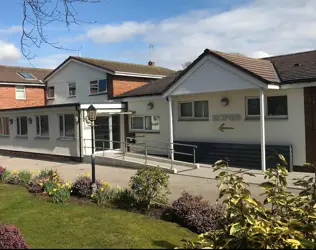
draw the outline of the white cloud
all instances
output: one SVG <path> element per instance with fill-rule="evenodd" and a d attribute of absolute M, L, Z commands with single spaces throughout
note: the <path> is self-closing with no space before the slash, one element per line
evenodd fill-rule
<path fill-rule="evenodd" d="M 2 28 L 0 29 L 0 33 L 5 34 L 11 34 L 18 33 L 22 31 L 22 27 L 20 26 L 15 25 L 17 26 L 13 26 L 6 28 Z"/>
<path fill-rule="evenodd" d="M 125 22 L 121 24 L 106 25 L 88 30 L 87 37 L 99 43 L 119 42 L 132 39 L 136 37 L 142 42 L 155 45 L 153 57 L 157 64 L 173 68 L 181 68 L 182 63 L 193 60 L 207 48 L 230 52 L 236 52 L 255 57 L 262 57 L 299 51 L 309 48 L 316 48 L 316 0 L 310 0 L 256 0 L 252 2 L 235 7 L 223 12 L 216 10 L 201 10 L 187 13 L 157 22 L 149 20 L 145 22 Z M 129 55 L 135 54 L 129 61 L 137 61 L 141 60 L 144 62 L 148 60 L 148 45 L 141 51 L 130 51 Z"/>
<path fill-rule="evenodd" d="M 30 66 L 30 64 L 31 62 L 32 66 L 40 68 L 49 68 L 53 69 L 60 65 L 62 62 L 68 58 L 69 54 L 64 53 L 62 54 L 55 54 L 47 56 L 41 57 L 36 57 L 29 62 L 25 59 L 21 60 L 19 63 L 25 66 Z"/>
<path fill-rule="evenodd" d="M 21 55 L 20 50 L 13 44 L 3 41 L 0 40 L 0 62 L 3 63 L 8 63 L 16 61 L 19 59 L 20 59 Z"/>
<path fill-rule="evenodd" d="M 111 43 L 118 42 L 129 39 L 136 35 L 143 34 L 144 34 L 154 26 L 151 23 L 125 22 L 121 24 L 107 25 L 91 28 L 87 33 L 87 37 L 93 40 L 94 42 L 99 43 Z"/>

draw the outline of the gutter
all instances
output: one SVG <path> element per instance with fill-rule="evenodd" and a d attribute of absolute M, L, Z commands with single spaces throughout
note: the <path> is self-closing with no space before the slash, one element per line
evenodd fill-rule
<path fill-rule="evenodd" d="M 76 109 L 78 113 L 79 129 L 79 152 L 80 162 L 83 162 L 82 149 L 82 134 L 81 119 L 81 112 L 80 105 L 79 103 L 76 105 Z"/>

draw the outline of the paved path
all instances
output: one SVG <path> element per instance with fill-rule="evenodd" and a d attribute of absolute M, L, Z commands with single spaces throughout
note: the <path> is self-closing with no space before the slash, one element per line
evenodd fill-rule
<path fill-rule="evenodd" d="M 170 186 L 172 193 L 170 197 L 170 201 L 177 199 L 181 195 L 182 191 L 186 190 L 194 194 L 200 194 L 211 203 L 215 203 L 218 196 L 217 181 L 211 178 L 216 176 L 210 168 L 201 168 L 199 169 L 190 171 L 182 172 L 176 175 L 171 173 L 170 178 Z M 91 165 L 86 163 L 64 162 L 54 162 L 46 160 L 40 160 L 12 157 L 0 156 L 0 165 L 11 171 L 21 169 L 38 170 L 52 168 L 57 169 L 64 179 L 74 181 L 76 178 L 77 174 L 84 174 L 91 171 Z M 127 188 L 130 177 L 134 175 L 138 170 L 104 166 L 96 166 L 96 171 L 97 179 L 107 181 L 114 186 L 118 185 Z M 254 184 L 249 187 L 254 197 L 262 201 L 260 194 L 263 190 Z M 251 179 L 255 183 L 259 183 L 263 177 L 258 174 L 258 177 Z M 191 176 L 192 175 L 202 175 L 210 178 L 203 178 Z M 292 191 L 297 193 L 298 189 L 291 189 Z"/>

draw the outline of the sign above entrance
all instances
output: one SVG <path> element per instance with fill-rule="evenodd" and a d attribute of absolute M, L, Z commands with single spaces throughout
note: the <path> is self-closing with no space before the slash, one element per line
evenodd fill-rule
<path fill-rule="evenodd" d="M 240 121 L 241 119 L 241 115 L 239 114 L 215 114 L 217 115 L 212 115 L 212 120 L 215 121 Z"/>

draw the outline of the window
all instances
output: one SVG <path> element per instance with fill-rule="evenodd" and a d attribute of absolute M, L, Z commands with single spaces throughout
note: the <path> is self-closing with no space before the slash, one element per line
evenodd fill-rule
<path fill-rule="evenodd" d="M 9 118 L 7 117 L 0 117 L 0 135 L 9 135 Z"/>
<path fill-rule="evenodd" d="M 23 117 L 17 117 L 16 119 L 17 131 L 17 135 L 24 136 L 26 136 L 28 132 L 27 123 L 27 117 L 25 116 L 21 116 Z"/>
<path fill-rule="evenodd" d="M 36 79 L 33 75 L 27 72 L 18 72 L 19 76 L 20 76 L 24 79 L 28 80 L 32 80 Z"/>
<path fill-rule="evenodd" d="M 49 98 L 53 99 L 54 97 L 54 86 L 49 86 L 47 89 L 47 98 Z"/>
<path fill-rule="evenodd" d="M 268 96 L 266 99 L 266 113 L 268 117 L 283 117 L 288 115 L 287 100 L 287 96 Z M 252 117 L 259 116 L 260 114 L 260 98 L 258 97 L 247 97 L 246 100 L 246 116 L 248 117 Z"/>
<path fill-rule="evenodd" d="M 271 97 L 267 97 L 267 104 L 268 116 L 286 116 L 288 115 L 287 102 L 287 96 L 269 96 Z"/>
<path fill-rule="evenodd" d="M 102 79 L 100 80 L 91 81 L 90 84 L 90 94 L 94 94 L 103 93 L 107 92 L 107 80 L 105 79 Z"/>
<path fill-rule="evenodd" d="M 209 101 L 194 101 L 190 102 L 182 102 L 178 105 L 180 106 L 179 110 L 180 114 L 180 118 L 183 118 L 204 119 L 209 117 L 208 102 Z"/>
<path fill-rule="evenodd" d="M 69 92 L 69 97 L 75 97 L 76 95 L 76 83 L 70 83 L 68 84 Z"/>
<path fill-rule="evenodd" d="M 60 115 L 59 118 L 59 122 L 60 136 L 63 137 L 69 137 L 74 138 L 75 136 L 75 116 L 72 114 L 67 114 L 65 115 Z"/>
<path fill-rule="evenodd" d="M 36 116 L 36 132 L 37 136 L 49 137 L 49 127 L 48 116 L 46 115 L 42 115 L 44 116 Z"/>
<path fill-rule="evenodd" d="M 160 129 L 160 120 L 159 116 L 132 116 L 131 119 L 130 129 L 133 130 L 152 131 L 159 131 Z"/>
<path fill-rule="evenodd" d="M 260 99 L 256 97 L 248 97 L 250 98 L 246 98 L 247 103 L 246 108 L 247 106 L 247 112 L 246 110 L 247 116 L 259 116 L 260 114 Z"/>
<path fill-rule="evenodd" d="M 17 100 L 21 100 L 26 99 L 25 86 L 16 86 L 16 98 Z"/>

